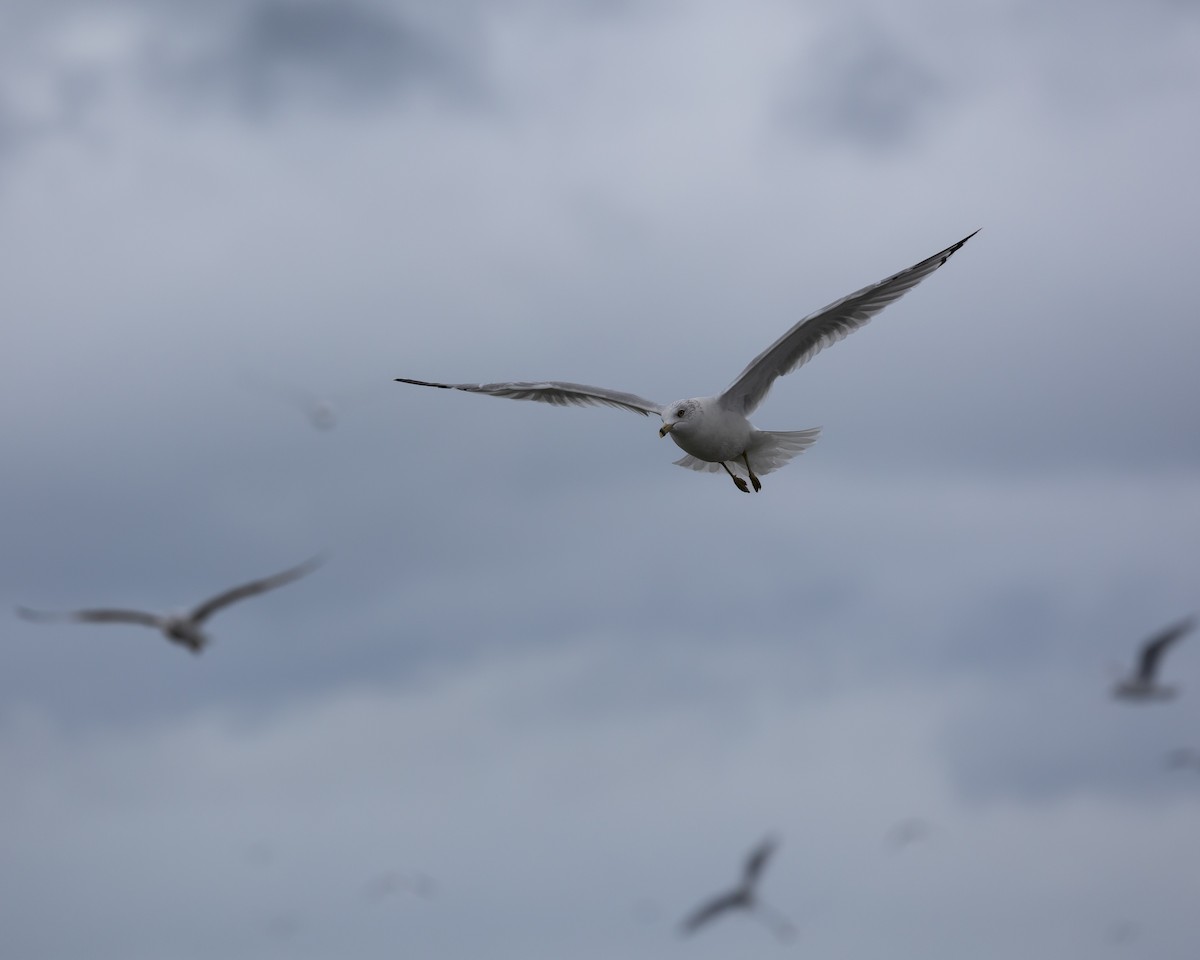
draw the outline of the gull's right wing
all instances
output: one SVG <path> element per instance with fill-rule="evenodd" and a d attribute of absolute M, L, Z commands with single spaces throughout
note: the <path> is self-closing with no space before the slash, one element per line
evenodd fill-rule
<path fill-rule="evenodd" d="M 681 934 L 689 934 L 727 910 L 747 906 L 744 891 L 740 889 L 716 897 L 700 906 L 681 923 Z"/>
<path fill-rule="evenodd" d="M 447 383 L 430 382 L 404 378 L 396 378 L 397 382 L 476 393 L 521 400 L 528 400 L 562 406 L 606 405 L 630 410 L 641 415 L 662 415 L 663 405 L 633 394 L 597 387 L 567 382 L 503 382 L 479 384 Z"/>
<path fill-rule="evenodd" d="M 143 625 L 155 628 L 161 628 L 163 621 L 161 617 L 141 611 L 118 609 L 87 609 L 64 613 L 39 611 L 19 606 L 16 611 L 21 618 L 34 622 L 74 621 L 79 622 L 110 623 L 119 623 Z"/>

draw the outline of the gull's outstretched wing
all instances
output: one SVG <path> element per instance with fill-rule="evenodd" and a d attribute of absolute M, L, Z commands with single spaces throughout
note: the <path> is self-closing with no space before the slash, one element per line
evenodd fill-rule
<path fill-rule="evenodd" d="M 424 386 L 458 390 L 514 399 L 529 400 L 562 406 L 575 405 L 580 406 L 598 404 L 627 409 L 642 415 L 662 415 L 663 405 L 639 396 L 609 389 L 566 382 L 504 382 L 480 384 L 458 384 L 429 382 L 397 377 L 395 381 Z"/>
<path fill-rule="evenodd" d="M 159 616 L 141 611 L 118 609 L 88 609 L 63 613 L 39 611 L 19 606 L 16 613 L 24 619 L 36 622 L 69 621 L 103 623 L 121 623 L 143 625 L 159 629 L 164 622 Z"/>
<path fill-rule="evenodd" d="M 273 589 L 300 578 L 318 567 L 322 561 L 322 557 L 315 557 L 297 566 L 272 576 L 247 583 L 224 592 L 206 601 L 194 609 L 190 615 L 190 619 L 197 623 L 201 623 L 216 611 L 238 601 Z"/>
<path fill-rule="evenodd" d="M 702 905 L 681 922 L 681 933 L 686 935 L 691 933 L 717 916 L 728 910 L 747 906 L 747 900 L 744 890 L 738 889 L 716 897 Z"/>
<path fill-rule="evenodd" d="M 778 840 L 772 837 L 768 837 L 759 844 L 747 857 L 744 867 L 743 884 L 745 888 L 753 888 L 757 882 L 767 862 L 778 845 Z"/>
<path fill-rule="evenodd" d="M 886 306 L 898 299 L 942 265 L 976 233 L 972 234 L 929 258 L 884 280 L 864 288 L 827 306 L 800 321 L 750 363 L 734 382 L 721 395 L 721 401 L 728 408 L 747 417 L 765 397 L 775 379 L 796 369 L 825 347 L 836 342 L 863 325 Z"/>
<path fill-rule="evenodd" d="M 1195 627 L 1195 617 L 1188 617 L 1150 638 L 1143 646 L 1139 662 L 1138 677 L 1142 682 L 1153 683 L 1160 660 L 1168 647 Z"/>

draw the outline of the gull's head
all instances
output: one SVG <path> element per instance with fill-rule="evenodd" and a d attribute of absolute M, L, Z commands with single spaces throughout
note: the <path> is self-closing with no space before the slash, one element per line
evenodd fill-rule
<path fill-rule="evenodd" d="M 163 625 L 163 632 L 171 641 L 180 644 L 194 653 L 200 653 L 207 644 L 208 638 L 197 623 L 184 613 L 169 615 Z"/>
<path fill-rule="evenodd" d="M 666 408 L 662 414 L 663 424 L 659 432 L 661 438 L 668 434 L 677 432 L 685 434 L 694 428 L 700 419 L 700 404 L 694 399 L 680 400 Z"/>

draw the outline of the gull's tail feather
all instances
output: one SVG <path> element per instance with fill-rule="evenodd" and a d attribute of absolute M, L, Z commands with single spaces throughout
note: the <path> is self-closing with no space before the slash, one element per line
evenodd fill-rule
<path fill-rule="evenodd" d="M 763 476 L 784 466 L 817 440 L 821 431 L 820 426 L 798 431 L 756 431 L 747 452 L 750 460 L 750 464 L 756 475 Z M 723 470 L 722 463 L 705 461 L 690 455 L 686 455 L 673 463 L 680 466 L 701 472 L 718 472 Z M 738 458 L 726 462 L 735 475 L 746 476 L 745 464 Z"/>
<path fill-rule="evenodd" d="M 816 441 L 821 431 L 820 426 L 798 431 L 756 431 L 748 451 L 750 465 L 756 474 L 765 475 L 784 466 Z"/>

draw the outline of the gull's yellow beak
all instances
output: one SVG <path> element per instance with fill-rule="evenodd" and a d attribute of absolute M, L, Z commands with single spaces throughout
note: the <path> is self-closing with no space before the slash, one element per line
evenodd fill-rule
<path fill-rule="evenodd" d="M 665 438 L 668 433 L 673 429 L 675 423 L 664 423 L 659 432 L 660 438 Z"/>

